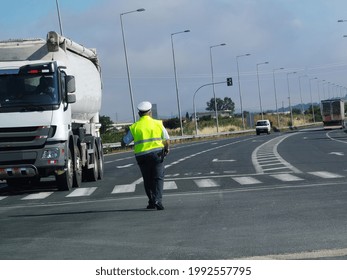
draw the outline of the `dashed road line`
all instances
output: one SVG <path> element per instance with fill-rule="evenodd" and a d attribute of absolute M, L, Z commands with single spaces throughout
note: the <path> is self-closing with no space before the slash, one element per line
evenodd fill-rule
<path fill-rule="evenodd" d="M 37 193 L 34 193 L 26 196 L 21 199 L 23 200 L 31 200 L 40 199 L 44 199 L 53 194 L 53 192 L 41 192 Z"/>
<path fill-rule="evenodd" d="M 164 190 L 176 190 L 180 189 L 178 182 L 183 181 L 189 181 L 194 182 L 196 187 L 201 188 L 216 188 L 227 185 L 219 183 L 218 179 L 226 178 L 230 178 L 239 185 L 244 186 L 252 186 L 261 188 L 269 180 L 265 178 L 271 178 L 283 182 L 296 182 L 309 180 L 303 173 L 299 174 L 295 173 L 277 173 L 275 172 L 271 174 L 258 174 L 230 175 L 212 175 L 204 177 L 200 176 L 190 177 L 178 177 L 182 174 L 175 173 L 174 176 L 164 181 Z M 143 181 L 139 179 L 130 184 L 119 185 L 115 185 L 112 190 L 110 194 L 135 193 L 136 189 Z M 338 178 L 345 178 L 346 176 L 341 174 L 324 171 L 316 171 L 314 172 L 308 172 L 304 174 L 326 180 Z M 80 197 L 91 196 L 96 191 L 97 187 L 92 187 L 90 188 L 79 188 L 74 190 L 65 197 Z M 42 200 L 47 198 L 57 192 L 49 192 L 41 192 L 29 194 L 19 200 Z M 0 196 L 0 201 L 4 200 L 10 196 Z M 301 184 L 296 186 L 301 187 Z M 232 186 L 236 188 L 236 185 Z"/>
<path fill-rule="evenodd" d="M 325 171 L 318 171 L 316 172 L 307 172 L 310 174 L 326 179 L 340 178 L 344 177 L 344 176 L 337 174 Z"/>
<path fill-rule="evenodd" d="M 89 196 L 98 188 L 96 187 L 92 187 L 90 188 L 79 188 L 75 190 L 65 197 L 74 197 Z"/>
<path fill-rule="evenodd" d="M 172 181 L 166 181 L 168 182 L 164 182 L 164 184 L 163 189 L 166 190 L 171 190 L 178 189 L 176 182 Z"/>
<path fill-rule="evenodd" d="M 275 174 L 270 176 L 273 177 L 281 181 L 286 182 L 301 181 L 305 179 L 301 178 L 300 178 L 294 175 L 290 174 L 282 173 L 284 174 Z"/>
<path fill-rule="evenodd" d="M 213 180 L 211 179 L 202 179 L 200 180 L 194 180 L 195 184 L 200 188 L 219 187 L 218 186 L 220 185 L 218 184 Z"/>
<path fill-rule="evenodd" d="M 113 189 L 112 194 L 123 193 L 130 193 L 135 192 L 136 186 L 136 184 L 127 184 L 125 185 L 116 185 Z"/>
<path fill-rule="evenodd" d="M 248 185 L 259 184 L 262 182 L 257 179 L 252 177 L 233 177 L 235 178 L 231 178 L 240 184 L 243 185 Z"/>

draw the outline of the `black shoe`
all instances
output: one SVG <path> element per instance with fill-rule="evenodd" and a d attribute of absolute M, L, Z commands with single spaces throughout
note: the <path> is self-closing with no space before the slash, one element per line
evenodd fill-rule
<path fill-rule="evenodd" d="M 157 210 L 164 210 L 164 206 L 160 203 L 156 203 L 155 206 Z"/>
<path fill-rule="evenodd" d="M 154 204 L 148 204 L 146 208 L 147 209 L 156 209 L 156 205 Z"/>

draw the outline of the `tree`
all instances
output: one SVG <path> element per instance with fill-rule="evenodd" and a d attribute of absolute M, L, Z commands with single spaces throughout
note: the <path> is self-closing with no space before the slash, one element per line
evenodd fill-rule
<path fill-rule="evenodd" d="M 235 104 L 232 100 L 232 99 L 228 97 L 224 97 L 224 100 L 220 99 L 221 98 L 216 98 L 217 107 L 217 111 L 223 111 L 227 110 L 231 112 L 230 113 L 232 116 L 234 113 L 235 108 Z M 212 98 L 211 99 L 207 104 L 206 110 L 209 111 L 215 111 L 215 100 L 216 99 Z"/>
<path fill-rule="evenodd" d="M 102 134 L 106 133 L 107 130 L 112 127 L 113 121 L 109 118 L 111 117 L 107 116 L 104 115 L 99 117 L 99 120 L 101 124 L 100 133 Z"/>

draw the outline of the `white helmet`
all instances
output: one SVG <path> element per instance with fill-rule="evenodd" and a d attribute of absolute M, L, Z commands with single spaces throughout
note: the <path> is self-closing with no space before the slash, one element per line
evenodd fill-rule
<path fill-rule="evenodd" d="M 139 103 L 137 107 L 137 109 L 141 112 L 147 112 L 151 110 L 152 106 L 152 104 L 151 103 L 147 101 L 142 101 L 144 102 Z"/>

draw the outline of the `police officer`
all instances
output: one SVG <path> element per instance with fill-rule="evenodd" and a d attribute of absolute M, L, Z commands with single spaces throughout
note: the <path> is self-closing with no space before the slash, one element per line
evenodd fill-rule
<path fill-rule="evenodd" d="M 148 204 L 147 209 L 165 210 L 162 201 L 162 197 L 164 178 L 164 166 L 163 159 L 169 152 L 169 136 L 167 131 L 163 125 L 162 121 L 153 119 L 151 110 L 153 105 L 147 101 L 139 103 L 137 107 L 140 118 L 138 121 L 131 125 L 129 131 L 123 138 L 123 142 L 127 145 L 134 141 L 134 151 L 136 159 L 141 171 L 144 182 L 145 191 L 148 198 Z"/>

